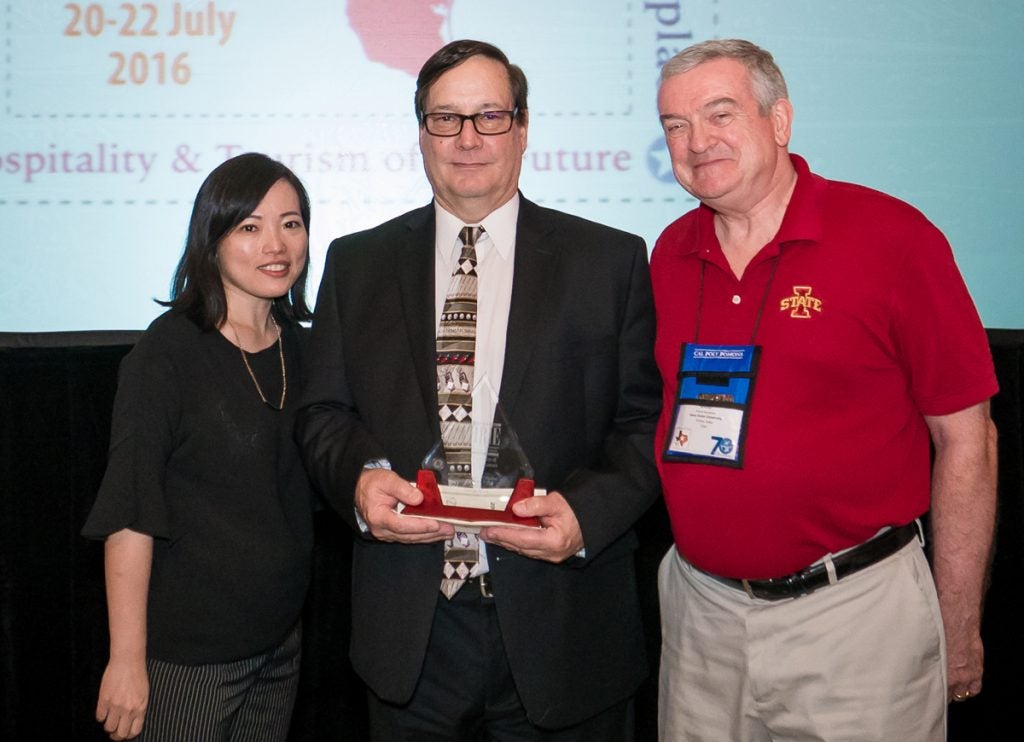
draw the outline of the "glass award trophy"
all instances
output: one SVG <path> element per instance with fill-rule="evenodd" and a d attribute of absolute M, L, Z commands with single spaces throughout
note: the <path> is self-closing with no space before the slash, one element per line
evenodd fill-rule
<path fill-rule="evenodd" d="M 470 467 L 455 461 L 457 457 L 447 450 L 440 439 L 427 453 L 418 472 L 416 485 L 425 497 L 419 506 L 405 506 L 401 511 L 404 515 L 428 518 L 455 524 L 460 530 L 474 532 L 485 526 L 541 527 L 539 519 L 519 517 L 512 512 L 512 506 L 520 500 L 537 495 L 545 495 L 547 491 L 535 489 L 532 469 L 515 432 L 505 416 L 500 404 L 495 401 L 493 421 L 472 423 L 471 430 L 474 465 Z M 476 399 L 493 392 L 485 382 L 473 393 Z M 474 411 L 482 407 L 474 402 Z"/>

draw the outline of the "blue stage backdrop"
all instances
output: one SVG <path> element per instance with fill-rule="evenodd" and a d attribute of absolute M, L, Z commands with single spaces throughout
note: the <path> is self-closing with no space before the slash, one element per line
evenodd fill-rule
<path fill-rule="evenodd" d="M 525 69 L 531 83 L 531 128 L 521 185 L 530 199 L 640 233 L 652 244 L 665 225 L 696 204 L 673 182 L 657 119 L 654 93 L 660 64 L 689 42 L 711 38 L 746 37 L 772 50 L 787 76 L 796 113 L 793 147 L 821 174 L 881 188 L 918 206 L 948 235 L 986 326 L 1023 328 L 1024 224 L 1024 103 L 1018 74 L 1024 6 L 1019 0 L 859 0 L 291 0 L 218 0 L 210 2 L 81 2 L 10 0 L 0 3 L 3 93 L 0 118 L 0 332 L 143 328 L 161 310 L 151 299 L 166 298 L 170 276 L 180 254 L 192 197 L 205 174 L 226 157 L 248 150 L 264 151 L 288 163 L 306 183 L 314 202 L 310 278 L 314 294 L 330 237 L 368 227 L 427 201 L 430 193 L 421 168 L 412 102 L 415 72 L 426 57 L 449 39 L 471 37 L 494 41 Z"/>

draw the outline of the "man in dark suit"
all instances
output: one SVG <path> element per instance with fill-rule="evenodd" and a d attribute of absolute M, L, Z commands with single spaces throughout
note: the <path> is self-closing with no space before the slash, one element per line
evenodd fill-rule
<path fill-rule="evenodd" d="M 660 383 L 652 355 L 654 322 L 645 243 L 638 237 L 530 203 L 517 190 L 528 125 L 526 77 L 499 49 L 482 42 L 457 40 L 427 60 L 417 80 L 416 105 L 425 168 L 435 201 L 372 229 L 332 242 L 320 290 L 309 351 L 309 376 L 297 432 L 310 474 L 329 502 L 354 527 L 352 662 L 368 685 L 373 736 L 378 739 L 620 741 L 633 739 L 632 695 L 647 673 L 634 573 L 632 525 L 658 495 L 652 436 L 660 405 Z M 411 485 L 426 453 L 442 438 L 451 457 L 439 410 L 451 395 L 446 373 L 493 388 L 545 494 L 515 504 L 516 515 L 539 518 L 542 528 L 486 527 L 475 540 L 443 522 L 401 516 L 395 506 L 420 504 L 423 494 Z M 452 362 L 440 352 L 448 310 L 450 276 L 465 266 L 473 276 L 476 306 L 467 357 Z M 460 574 L 446 571 L 446 549 L 460 542 L 469 555 Z M 475 395 L 466 407 L 475 422 L 493 415 L 495 400 Z M 474 441 L 472 475 L 477 483 L 487 444 Z"/>

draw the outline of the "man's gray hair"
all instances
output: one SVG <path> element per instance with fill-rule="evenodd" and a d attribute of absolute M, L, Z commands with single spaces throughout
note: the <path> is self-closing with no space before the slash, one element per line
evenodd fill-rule
<path fill-rule="evenodd" d="M 661 69 L 660 84 L 672 77 L 687 72 L 701 64 L 715 59 L 724 58 L 733 59 L 743 64 L 749 71 L 754 95 L 762 115 L 767 115 L 773 104 L 780 99 L 788 99 L 787 87 L 783 76 L 770 53 L 749 41 L 738 39 L 727 39 L 723 40 L 709 40 L 692 45 L 681 51 L 665 63 Z"/>

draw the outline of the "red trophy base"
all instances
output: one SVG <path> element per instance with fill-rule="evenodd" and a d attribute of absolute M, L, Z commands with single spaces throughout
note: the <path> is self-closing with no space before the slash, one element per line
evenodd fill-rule
<path fill-rule="evenodd" d="M 542 528 L 539 518 L 533 517 L 521 517 L 514 514 L 511 509 L 515 503 L 532 496 L 534 492 L 534 481 L 530 479 L 519 479 L 516 484 L 504 510 L 493 510 L 469 507 L 447 506 L 442 502 L 439 489 L 434 472 L 430 470 L 418 470 L 416 487 L 424 494 L 423 502 L 417 506 L 405 506 L 402 511 L 403 515 L 427 518 L 479 528 L 485 526 L 504 526 Z"/>

